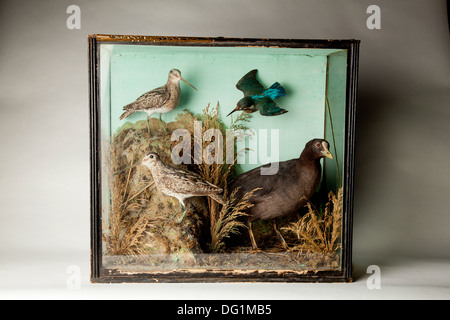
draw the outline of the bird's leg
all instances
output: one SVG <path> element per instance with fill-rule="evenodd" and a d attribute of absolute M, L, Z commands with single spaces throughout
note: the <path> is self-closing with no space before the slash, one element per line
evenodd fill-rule
<path fill-rule="evenodd" d="M 276 219 L 273 219 L 273 226 L 276 233 L 276 234 L 282 243 L 283 246 L 286 251 L 288 248 L 288 247 L 284 239 L 281 234 L 278 230 L 277 228 L 277 224 Z"/>
<path fill-rule="evenodd" d="M 258 249 L 254 236 L 252 229 L 252 222 L 249 221 L 248 224 L 248 226 L 250 238 L 252 245 L 253 250 L 258 250 Z"/>
<path fill-rule="evenodd" d="M 180 212 L 183 207 L 184 209 L 183 213 L 179 221 L 177 222 L 180 223 L 181 223 L 184 218 L 185 215 L 188 209 L 187 207 L 182 200 L 178 199 L 180 203 L 179 209 L 177 211 L 173 216 L 172 218 L 173 218 Z"/>
<path fill-rule="evenodd" d="M 180 205 L 178 209 L 174 214 L 172 217 L 172 219 L 176 217 L 175 216 L 179 215 L 178 214 L 181 210 L 183 206 L 182 205 L 180 201 Z"/>
<path fill-rule="evenodd" d="M 188 206 L 186 206 L 182 215 L 179 221 L 177 222 L 181 223 L 183 220 L 188 208 L 186 207 Z"/>
<path fill-rule="evenodd" d="M 167 130 L 164 125 L 162 121 L 162 113 L 160 113 L 159 116 L 159 120 L 164 131 L 167 132 Z"/>
<path fill-rule="evenodd" d="M 186 206 L 184 203 L 184 201 L 179 202 L 182 204 L 184 208 L 185 208 L 183 213 L 179 221 L 180 224 L 183 221 L 184 217 L 188 210 L 188 206 L 190 206 L 190 202 L 188 202 Z"/>
<path fill-rule="evenodd" d="M 147 122 L 145 123 L 147 123 L 147 127 L 149 135 L 150 136 L 151 136 L 149 122 L 149 117 L 150 119 L 149 115 L 147 118 Z"/>

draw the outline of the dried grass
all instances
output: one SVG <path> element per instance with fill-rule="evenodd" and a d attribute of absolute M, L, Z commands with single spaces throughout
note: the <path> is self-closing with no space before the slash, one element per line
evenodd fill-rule
<path fill-rule="evenodd" d="M 103 222 L 103 239 L 106 244 L 106 250 L 105 254 L 110 255 L 137 255 L 145 253 L 142 241 L 145 235 L 145 232 L 150 223 L 149 217 L 145 214 L 137 217 L 130 216 L 130 205 L 132 205 L 134 211 L 143 211 L 139 209 L 145 208 L 145 203 L 141 202 L 129 203 L 129 191 L 131 171 L 135 169 L 132 166 L 128 171 L 127 175 L 121 174 L 111 174 L 110 177 L 111 206 L 108 223 Z M 110 168 L 111 172 L 116 172 L 121 166 L 121 151 L 113 142 L 111 145 L 111 153 Z M 134 158 L 132 156 L 132 163 Z"/>
<path fill-rule="evenodd" d="M 170 150 L 177 142 L 170 139 L 172 131 L 179 128 L 187 129 L 192 134 L 191 150 L 195 150 L 194 143 L 201 143 L 201 151 L 211 142 L 194 141 L 194 121 L 202 121 L 202 136 L 208 129 L 218 129 L 225 138 L 227 129 L 219 117 L 218 110 L 219 106 L 212 108 L 208 105 L 200 115 L 195 115 L 186 110 L 178 115 L 177 120 L 167 124 L 168 132 L 155 132 L 161 125 L 150 118 L 153 136 L 149 136 L 144 122 L 124 125 L 111 140 L 109 158 L 110 208 L 107 221 L 103 222 L 103 239 L 106 245 L 105 255 L 135 256 L 152 253 L 200 252 L 198 245 L 198 238 L 201 221 L 199 214 L 203 209 L 207 216 L 211 242 L 205 245 L 216 253 L 224 248 L 224 239 L 239 231 L 244 224 L 238 220 L 244 215 L 243 211 L 251 205 L 248 201 L 248 196 L 235 205 L 228 201 L 222 206 L 207 196 L 195 206 L 197 213 L 189 212 L 182 226 L 171 220 L 177 201 L 160 193 L 157 189 L 153 188 L 153 180 L 147 169 L 135 164 L 149 151 L 158 152 L 165 163 L 170 161 Z M 237 154 L 231 164 L 226 163 L 226 152 L 224 144 L 219 146 L 223 150 L 224 162 L 208 164 L 204 161 L 200 164 L 182 165 L 186 169 L 198 172 L 203 179 L 224 189 L 224 198 L 227 199 L 227 179 L 234 174 Z M 231 129 L 245 129 L 243 123 L 249 120 L 245 113 L 232 122 Z M 206 208 L 202 203 L 208 202 Z"/>
<path fill-rule="evenodd" d="M 312 206 L 310 202 L 307 203 L 308 213 L 299 219 L 297 222 L 291 223 L 286 227 L 280 229 L 294 234 L 297 239 L 297 243 L 288 250 L 294 251 L 318 253 L 331 253 L 335 252 L 341 248 L 340 239 L 342 227 L 343 192 L 341 187 L 336 195 L 330 190 L 328 197 L 329 200 L 325 206 L 324 210 L 321 214 Z"/>
<path fill-rule="evenodd" d="M 226 155 L 227 155 L 226 143 L 222 140 L 222 144 L 218 144 L 223 156 L 222 161 L 216 162 L 209 164 L 204 161 L 197 166 L 198 173 L 207 181 L 224 189 L 224 198 L 229 198 L 225 205 L 221 206 L 215 201 L 208 197 L 208 206 L 211 242 L 209 246 L 212 252 L 219 252 L 225 247 L 224 240 L 233 234 L 238 234 L 240 229 L 247 226 L 239 219 L 245 215 L 244 211 L 253 205 L 248 200 L 256 190 L 248 193 L 237 203 L 233 205 L 235 192 L 228 196 L 228 187 L 227 183 L 236 168 L 237 154 L 246 150 L 233 150 L 234 158 L 232 163 L 227 163 Z M 226 128 L 219 116 L 219 104 L 217 104 L 215 109 L 211 109 L 209 104 L 204 110 L 200 118 L 202 122 L 202 137 L 209 129 L 215 129 L 220 131 L 223 137 L 226 137 Z M 234 130 L 243 129 L 247 129 L 243 123 L 248 121 L 251 116 L 245 113 L 241 113 L 236 119 L 231 118 L 231 124 L 230 129 Z M 203 146 L 202 150 L 206 147 L 204 141 L 194 141 L 194 144 L 199 144 Z M 218 150 L 214 150 L 213 157 Z M 232 147 L 236 148 L 234 142 Z"/>
<path fill-rule="evenodd" d="M 210 248 L 212 252 L 220 252 L 225 246 L 224 240 L 234 234 L 239 234 L 241 228 L 247 228 L 247 226 L 240 218 L 248 215 L 244 212 L 254 205 L 248 201 L 259 188 L 245 194 L 246 195 L 235 204 L 235 196 L 238 190 L 238 188 L 232 192 L 227 203 L 223 206 L 218 215 L 214 217 L 214 230 L 211 230 L 211 241 Z"/>

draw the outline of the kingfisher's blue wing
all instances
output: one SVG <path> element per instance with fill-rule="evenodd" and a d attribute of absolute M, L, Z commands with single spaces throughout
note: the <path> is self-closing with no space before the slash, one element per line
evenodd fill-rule
<path fill-rule="evenodd" d="M 274 101 L 267 97 L 262 99 L 256 103 L 256 107 L 258 107 L 262 116 L 274 116 L 283 114 L 287 112 L 289 112 L 288 111 L 279 107 Z"/>
<path fill-rule="evenodd" d="M 260 95 L 264 92 L 264 88 L 261 84 L 256 78 L 257 69 L 254 69 L 249 72 L 240 79 L 236 85 L 237 89 L 241 90 L 243 92 L 245 97 L 247 96 Z"/>
<path fill-rule="evenodd" d="M 282 97 L 286 95 L 286 92 L 284 88 L 277 82 L 275 82 L 269 89 L 265 90 L 262 96 L 268 97 L 272 100 L 274 100 Z"/>

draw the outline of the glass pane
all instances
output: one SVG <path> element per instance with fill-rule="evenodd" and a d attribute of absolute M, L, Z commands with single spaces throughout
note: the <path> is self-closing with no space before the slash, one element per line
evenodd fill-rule
<path fill-rule="evenodd" d="M 102 165 L 103 268 L 130 272 L 149 272 L 184 269 L 341 270 L 340 247 L 342 224 L 342 188 L 344 144 L 347 52 L 343 50 L 240 47 L 204 47 L 101 44 L 100 49 L 100 85 Z M 305 165 L 299 158 L 304 149 L 329 150 L 333 156 L 307 159 L 315 165 Z M 252 79 L 239 89 L 235 85 L 252 70 L 258 70 Z M 259 173 L 244 180 L 245 174 L 257 169 Z M 271 163 L 270 169 L 262 172 L 259 167 Z M 143 94 L 156 88 L 161 88 L 141 99 Z M 173 109 L 162 102 L 174 100 Z M 180 80 L 179 73 L 190 84 L 197 90 Z M 148 119 L 148 112 L 152 107 L 156 112 Z M 252 99 L 251 104 L 241 100 L 245 96 Z M 323 170 L 317 174 L 317 163 Z M 242 109 L 229 114 L 238 106 Z M 322 139 L 309 144 L 315 138 Z"/>

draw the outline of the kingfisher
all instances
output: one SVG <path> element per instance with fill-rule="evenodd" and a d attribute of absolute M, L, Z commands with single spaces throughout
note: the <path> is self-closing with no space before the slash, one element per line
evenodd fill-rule
<path fill-rule="evenodd" d="M 286 95 L 285 89 L 277 81 L 269 88 L 265 90 L 261 83 L 256 79 L 257 69 L 254 69 L 249 72 L 240 79 L 236 85 L 236 88 L 244 93 L 244 97 L 238 101 L 236 108 L 227 115 L 228 116 L 237 111 L 243 111 L 247 113 L 252 113 L 258 111 L 258 109 L 263 116 L 274 116 L 283 114 L 289 111 L 278 107 L 279 106 L 273 101 Z"/>

